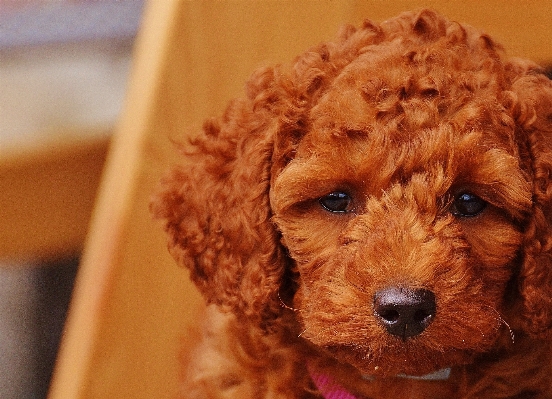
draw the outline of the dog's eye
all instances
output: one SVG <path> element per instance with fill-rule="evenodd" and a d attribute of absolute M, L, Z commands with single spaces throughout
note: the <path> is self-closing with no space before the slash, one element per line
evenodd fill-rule
<path fill-rule="evenodd" d="M 352 201 L 351 197 L 347 194 L 343 192 L 333 192 L 324 196 L 319 199 L 320 204 L 327 210 L 331 212 L 338 213 L 344 213 L 350 210 L 350 206 Z"/>
<path fill-rule="evenodd" d="M 475 195 L 470 193 L 461 193 L 455 197 L 451 206 L 451 213 L 457 216 L 468 217 L 475 216 L 482 212 L 485 208 L 487 204 L 486 201 Z"/>

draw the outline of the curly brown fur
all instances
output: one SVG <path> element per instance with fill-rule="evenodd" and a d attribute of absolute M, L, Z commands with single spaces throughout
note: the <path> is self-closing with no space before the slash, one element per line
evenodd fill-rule
<path fill-rule="evenodd" d="M 247 84 L 245 98 L 232 101 L 222 117 L 208 121 L 185 155 L 193 160 L 191 169 L 175 169 L 151 208 L 158 217 L 165 219 L 172 255 L 191 271 L 191 277 L 205 297 L 217 310 L 209 310 L 215 320 L 222 319 L 215 332 L 208 328 L 194 353 L 214 353 L 212 366 L 188 355 L 187 393 L 227 373 L 216 368 L 225 363 L 238 378 L 221 380 L 215 393 L 198 397 L 245 397 L 233 391 L 253 386 L 250 397 L 318 398 L 306 366 L 325 371 L 359 397 L 374 397 L 449 398 L 552 398 L 551 360 L 552 294 L 552 84 L 531 61 L 506 58 L 500 46 L 486 35 L 427 10 L 402 15 L 378 25 L 368 21 L 359 28 L 345 27 L 334 41 L 319 45 L 298 57 L 289 69 L 277 66 L 256 71 Z M 390 288 L 404 292 L 432 292 L 436 308 L 425 314 L 421 332 L 396 332 L 376 305 L 378 296 Z M 450 379 L 440 381 L 417 380 L 400 375 L 418 376 L 451 367 Z"/>

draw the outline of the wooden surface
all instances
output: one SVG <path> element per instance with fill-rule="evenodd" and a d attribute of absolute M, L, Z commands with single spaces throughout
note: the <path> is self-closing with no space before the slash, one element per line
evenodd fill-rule
<path fill-rule="evenodd" d="M 333 37 L 339 26 L 346 22 L 358 24 L 366 17 L 376 20 L 386 19 L 404 10 L 418 7 L 419 1 L 329 1 L 205 2 L 194 1 L 152 0 L 148 4 L 142 30 L 137 44 L 132 79 L 125 108 L 115 136 L 78 279 L 50 399 L 111 398 L 174 398 L 178 387 L 178 347 L 187 326 L 193 324 L 201 302 L 183 270 L 177 268 L 167 253 L 165 239 L 159 224 L 151 219 L 148 210 L 149 199 L 160 177 L 176 159 L 170 139 L 179 139 L 196 131 L 205 117 L 220 113 L 230 98 L 240 95 L 245 80 L 255 67 L 268 63 L 288 62 L 298 53 L 315 44 Z M 485 29 L 504 43 L 512 55 L 530 57 L 542 62 L 552 58 L 551 1 L 485 1 L 464 0 L 443 2 L 429 1 L 422 2 L 449 15 Z"/>
<path fill-rule="evenodd" d="M 103 133 L 101 138 L 88 138 L 84 140 L 68 142 L 55 142 L 31 150 L 23 149 L 16 153 L 0 154 L 0 260 L 6 263 L 13 264 L 41 260 L 49 260 L 77 255 L 82 250 L 106 155 L 109 141 Z"/>

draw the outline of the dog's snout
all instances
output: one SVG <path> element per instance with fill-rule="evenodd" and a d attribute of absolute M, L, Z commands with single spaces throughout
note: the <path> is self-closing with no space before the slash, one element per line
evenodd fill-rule
<path fill-rule="evenodd" d="M 435 295 L 431 291 L 423 289 L 412 289 L 400 287 L 389 287 L 376 293 L 374 299 L 374 313 L 389 334 L 405 339 L 419 335 L 426 329 L 433 320 L 436 314 L 436 306 Z"/>

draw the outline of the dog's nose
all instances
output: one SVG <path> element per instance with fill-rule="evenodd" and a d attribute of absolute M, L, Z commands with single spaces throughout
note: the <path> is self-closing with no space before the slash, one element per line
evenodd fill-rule
<path fill-rule="evenodd" d="M 404 339 L 416 336 L 422 333 L 429 325 L 433 320 L 436 314 L 436 307 L 435 296 L 431 291 L 423 289 L 411 289 L 400 287 L 389 287 L 376 293 L 374 299 L 374 311 L 376 316 L 389 333 Z"/>

